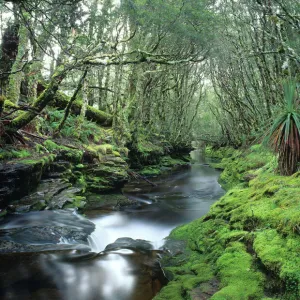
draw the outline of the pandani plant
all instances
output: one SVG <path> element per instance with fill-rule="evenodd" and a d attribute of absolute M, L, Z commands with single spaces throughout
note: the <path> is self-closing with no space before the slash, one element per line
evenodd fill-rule
<path fill-rule="evenodd" d="M 275 119 L 269 134 L 266 139 L 267 142 L 278 155 L 278 169 L 281 175 L 288 176 L 294 174 L 297 170 L 298 164 L 300 160 L 300 112 L 298 108 L 296 83 L 293 81 L 288 81 L 283 84 L 284 90 L 284 96 L 285 104 L 283 112 Z"/>

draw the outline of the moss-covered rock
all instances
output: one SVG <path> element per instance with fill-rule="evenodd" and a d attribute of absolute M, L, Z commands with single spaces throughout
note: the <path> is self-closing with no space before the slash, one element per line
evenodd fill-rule
<path fill-rule="evenodd" d="M 223 254 L 219 258 L 216 263 L 218 274 L 222 283 L 221 290 L 214 294 L 211 299 L 217 300 L 228 299 L 261 299 L 264 294 L 263 288 L 264 276 L 261 272 L 255 270 L 255 266 L 253 264 L 253 259 L 251 255 L 247 253 L 245 245 L 239 242 L 233 242 L 227 246 Z"/>
<path fill-rule="evenodd" d="M 111 193 L 94 194 L 92 193 L 88 194 L 86 199 L 87 203 L 85 209 L 90 210 L 90 209 L 95 210 L 93 209 L 110 210 L 118 210 L 125 206 L 132 205 L 136 204 L 136 202 L 127 198 L 127 197 L 120 193 L 113 192 Z"/>
<path fill-rule="evenodd" d="M 103 163 L 92 167 L 87 171 L 86 178 L 87 186 L 87 190 L 93 192 L 104 192 L 111 191 L 117 188 L 121 188 L 128 179 L 127 169 L 124 165 L 108 164 Z"/>
<path fill-rule="evenodd" d="M 175 157 L 174 159 L 172 156 L 169 155 L 165 156 L 161 156 L 159 160 L 159 163 L 155 165 L 149 165 L 144 167 L 140 170 L 137 172 L 143 176 L 157 176 L 167 172 L 177 167 L 189 165 L 189 160 L 190 162 L 189 156 L 184 156 L 186 155 Z"/>
<path fill-rule="evenodd" d="M 220 176 L 219 181 L 223 188 L 227 190 L 239 184 L 246 185 L 252 178 L 256 176 L 255 172 L 259 169 L 264 166 L 273 170 L 275 170 L 276 166 L 276 159 L 273 154 L 260 145 L 255 145 L 248 149 L 240 150 L 236 150 L 232 148 L 227 147 L 214 150 L 210 147 L 206 147 L 205 153 L 208 157 L 221 159 L 220 163 L 211 163 L 211 166 L 223 170 Z"/>
<path fill-rule="evenodd" d="M 83 157 L 83 151 L 79 149 L 70 148 L 63 145 L 56 144 L 54 141 L 50 140 L 46 140 L 43 144 L 44 148 L 50 152 L 58 154 L 57 155 L 59 160 L 60 159 L 61 159 L 69 161 L 77 164 L 81 162 Z"/>
<path fill-rule="evenodd" d="M 153 166 L 147 166 L 143 168 L 143 169 L 139 171 L 139 174 L 143 176 L 157 176 L 163 173 L 162 172 L 162 171 L 160 166 L 155 165 Z"/>

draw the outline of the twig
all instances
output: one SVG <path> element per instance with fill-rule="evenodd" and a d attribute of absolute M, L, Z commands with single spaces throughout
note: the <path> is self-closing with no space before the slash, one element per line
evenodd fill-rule
<path fill-rule="evenodd" d="M 23 130 L 19 130 L 18 132 L 19 132 L 26 135 L 37 138 L 41 139 L 45 141 L 50 139 L 51 138 L 39 136 L 28 132 Z M 79 149 L 79 148 L 74 146 L 61 143 L 57 141 L 55 141 L 55 143 L 60 145 L 63 146 L 73 149 Z"/>
<path fill-rule="evenodd" d="M 143 176 L 131 170 L 129 170 L 128 173 L 130 175 L 137 179 L 138 178 L 140 178 L 153 186 L 157 186 L 158 185 L 154 183 L 149 180 Z"/>

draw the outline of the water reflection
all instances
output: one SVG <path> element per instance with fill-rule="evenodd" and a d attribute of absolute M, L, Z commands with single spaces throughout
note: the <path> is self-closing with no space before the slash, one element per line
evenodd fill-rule
<path fill-rule="evenodd" d="M 52 256 L 52 260 L 47 256 L 44 257 L 43 262 L 44 269 L 54 280 L 59 290 L 62 294 L 64 299 L 85 300 L 101 299 L 105 300 L 112 299 L 131 299 L 131 295 L 136 281 L 136 276 L 132 274 L 133 266 L 124 258 L 122 253 L 114 253 L 110 254 L 102 255 L 89 261 L 67 262 L 61 261 L 59 256 Z"/>

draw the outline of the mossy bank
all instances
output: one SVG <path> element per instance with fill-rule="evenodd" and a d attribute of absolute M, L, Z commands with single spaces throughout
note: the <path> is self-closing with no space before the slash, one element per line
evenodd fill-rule
<path fill-rule="evenodd" d="M 155 299 L 212 299 L 216 300 L 231 299 L 287 299 L 291 300 L 300 298 L 300 260 L 299 256 L 300 244 L 300 172 L 288 177 L 283 177 L 276 174 L 276 157 L 258 145 L 246 151 L 239 151 L 231 149 L 223 149 L 225 156 L 217 166 L 224 169 L 220 179 L 229 190 L 226 194 L 212 206 L 208 214 L 202 218 L 177 228 L 171 233 L 169 242 L 184 241 L 185 245 L 184 250 L 163 258 L 162 263 L 170 282 Z M 207 155 L 220 157 L 221 151 L 214 151 L 208 148 Z"/>

